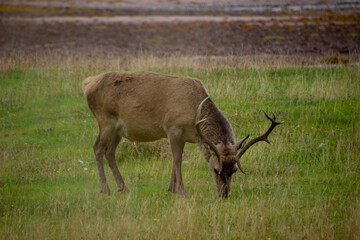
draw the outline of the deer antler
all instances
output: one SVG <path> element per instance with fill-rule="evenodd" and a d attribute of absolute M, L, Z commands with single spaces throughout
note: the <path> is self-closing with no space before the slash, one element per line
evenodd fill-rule
<path fill-rule="evenodd" d="M 250 136 L 249 134 L 248 136 L 247 136 L 241 140 L 240 149 L 242 149 L 245 144 L 248 140 Z M 242 169 L 239 159 L 241 158 L 235 157 L 235 161 L 236 161 L 238 167 L 243 174 L 246 174 L 244 170 Z"/>
<path fill-rule="evenodd" d="M 206 100 L 207 101 L 209 98 L 209 96 L 208 96 L 200 103 L 198 108 L 196 118 L 196 122 L 195 124 L 197 132 L 202 142 L 207 144 L 214 152 L 218 158 L 219 159 L 220 167 L 219 172 L 221 172 L 222 167 L 222 163 L 221 159 L 220 154 L 216 146 L 210 141 L 204 137 L 200 129 L 200 124 L 206 121 L 206 118 L 201 120 L 199 120 L 201 113 L 202 106 Z"/>
<path fill-rule="evenodd" d="M 203 136 L 201 132 L 200 127 L 199 125 L 205 121 L 207 120 L 205 119 L 203 119 L 199 121 L 196 124 L 196 126 L 197 132 L 202 142 L 206 143 L 215 153 L 220 161 L 221 157 L 220 159 L 220 153 L 218 151 L 216 147 L 212 142 L 208 140 Z"/>
<path fill-rule="evenodd" d="M 245 172 L 241 170 L 240 159 L 245 152 L 254 144 L 257 142 L 262 141 L 264 141 L 270 144 L 272 143 L 268 140 L 268 137 L 274 128 L 278 125 L 283 123 L 283 121 L 276 121 L 276 117 L 274 113 L 272 111 L 273 118 L 272 118 L 263 110 L 262 110 L 267 118 L 271 121 L 271 125 L 268 130 L 264 134 L 254 138 L 247 143 L 241 150 L 238 154 L 237 157 L 237 162 L 238 166 L 243 173 L 245 174 Z"/>

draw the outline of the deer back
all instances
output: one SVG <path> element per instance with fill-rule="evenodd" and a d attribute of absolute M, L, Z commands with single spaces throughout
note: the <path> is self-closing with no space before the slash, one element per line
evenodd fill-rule
<path fill-rule="evenodd" d="M 186 141 L 195 142 L 197 137 L 194 125 L 198 105 L 208 94 L 201 82 L 197 79 L 184 77 L 177 77 L 153 73 L 143 72 L 111 72 L 88 78 L 83 81 L 83 90 L 89 106 L 99 123 L 110 121 L 120 121 L 125 125 L 128 132 L 140 137 L 130 140 L 145 141 L 151 141 L 162 137 L 166 137 L 166 129 L 175 126 L 184 129 Z"/>

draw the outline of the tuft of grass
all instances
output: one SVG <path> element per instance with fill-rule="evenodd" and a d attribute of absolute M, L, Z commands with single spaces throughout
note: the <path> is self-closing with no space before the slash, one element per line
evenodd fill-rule
<path fill-rule="evenodd" d="M 320 58 L 320 63 L 323 64 L 328 64 L 332 65 L 337 64 L 348 64 L 352 61 L 349 58 L 341 56 L 328 56 L 326 57 L 325 57 L 321 59 Z"/>
<path fill-rule="evenodd" d="M 360 97 L 360 68 L 349 66 L 325 67 L 289 65 L 285 58 L 279 58 L 276 63 L 266 64 L 259 58 L 227 59 L 195 58 L 184 56 L 167 57 L 143 56 L 124 58 L 111 57 L 107 58 L 53 55 L 49 56 L 1 58 L 0 70 L 0 236 L 5 239 L 213 239 L 356 239 L 359 232 L 359 188 L 360 164 L 358 160 L 360 139 L 359 109 Z M 206 162 L 202 158 L 195 144 L 186 144 L 182 169 L 185 187 L 190 197 L 185 198 L 171 195 L 167 190 L 172 166 L 170 149 L 166 140 L 151 143 L 135 144 L 124 140 L 117 149 L 117 157 L 119 168 L 131 192 L 126 195 L 115 192 L 116 187 L 109 167 L 105 168 L 112 193 L 111 197 L 99 194 L 99 181 L 92 146 L 97 134 L 96 122 L 88 108 L 81 90 L 81 81 L 87 77 L 104 71 L 127 71 L 142 70 L 177 75 L 197 77 L 202 80 L 216 104 L 228 118 L 232 125 L 237 140 L 248 134 L 255 136 L 264 132 L 268 127 L 269 123 L 260 110 L 272 111 L 286 123 L 274 130 L 270 137 L 273 145 L 257 144 L 241 159 L 247 175 L 235 174 L 232 185 L 232 195 L 227 199 L 219 199 Z"/>

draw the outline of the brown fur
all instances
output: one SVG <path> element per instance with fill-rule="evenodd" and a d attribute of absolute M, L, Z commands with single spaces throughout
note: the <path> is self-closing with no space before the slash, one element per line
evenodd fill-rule
<path fill-rule="evenodd" d="M 180 195 L 186 195 L 181 174 L 181 165 L 183 149 L 186 142 L 199 143 L 199 138 L 195 126 L 198 105 L 209 95 L 199 79 L 184 77 L 178 77 L 146 72 L 111 72 L 85 79 L 83 83 L 83 90 L 89 106 L 99 125 L 99 135 L 94 145 L 94 149 L 101 182 L 101 193 L 110 194 L 110 190 L 107 184 L 102 159 L 105 154 L 116 180 L 119 191 L 128 192 L 127 188 L 116 165 L 115 156 L 115 150 L 122 136 L 132 141 L 152 141 L 162 138 L 169 138 L 173 156 L 173 166 L 169 190 Z M 231 126 L 227 120 L 210 99 L 205 102 L 201 112 L 201 118 L 208 119 L 201 125 L 201 130 L 204 136 L 212 141 L 218 148 L 225 160 L 236 154 L 234 139 Z M 229 175 L 220 181 L 214 178 L 218 186 L 219 195 L 226 196 L 230 193 L 231 176 L 236 170 L 235 163 L 231 160 L 226 165 Z M 210 168 L 214 172 L 216 168 L 216 162 L 220 162 L 213 154 L 211 150 L 203 146 L 202 151 L 205 158 L 210 164 Z M 225 183 L 229 186 L 224 187 Z"/>

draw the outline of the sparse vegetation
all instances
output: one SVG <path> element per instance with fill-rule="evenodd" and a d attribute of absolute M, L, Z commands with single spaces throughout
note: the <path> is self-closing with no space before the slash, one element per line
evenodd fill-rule
<path fill-rule="evenodd" d="M 320 60 L 320 63 L 323 64 L 328 64 L 332 65 L 337 64 L 349 64 L 351 62 L 350 59 L 342 56 L 327 56 L 329 57 L 325 57 Z"/>
<path fill-rule="evenodd" d="M 360 139 L 360 71 L 358 67 L 341 65 L 336 67 L 290 66 L 286 60 L 280 57 L 269 64 L 264 63 L 265 59 L 250 59 L 173 57 L 161 58 L 150 56 L 133 57 L 129 58 L 45 55 L 38 57 L 1 57 L 0 69 L 0 235 L 2 239 L 348 239 L 359 237 L 360 206 L 359 201 L 359 188 L 360 164 L 358 160 Z M 232 195 L 227 199 L 219 199 L 208 168 L 196 145 L 186 144 L 183 166 L 184 183 L 189 196 L 185 198 L 171 195 L 167 190 L 172 166 L 170 151 L 166 140 L 154 143 L 136 144 L 126 141 L 119 146 L 117 153 L 118 166 L 131 192 L 126 195 L 115 192 L 116 187 L 108 166 L 106 168 L 109 184 L 113 193 L 110 197 L 99 194 L 99 180 L 92 148 L 97 132 L 96 122 L 87 106 L 81 90 L 81 82 L 85 77 L 106 71 L 141 70 L 196 77 L 202 80 L 212 98 L 232 123 L 235 134 L 239 139 L 248 134 L 257 135 L 267 128 L 269 123 L 263 116 L 259 109 L 272 110 L 286 123 L 274 131 L 270 137 L 274 145 L 258 144 L 242 158 L 242 165 L 249 175 L 235 174 L 232 185 Z"/>

